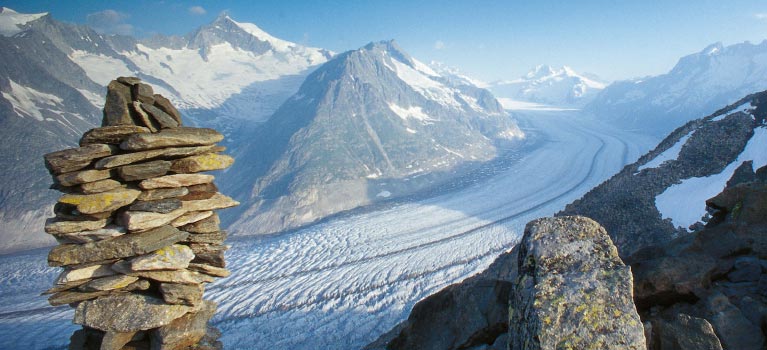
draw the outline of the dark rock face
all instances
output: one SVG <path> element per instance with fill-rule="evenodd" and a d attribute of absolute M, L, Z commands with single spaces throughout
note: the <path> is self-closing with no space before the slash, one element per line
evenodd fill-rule
<path fill-rule="evenodd" d="M 632 299 L 632 277 L 629 268 L 623 264 L 604 229 L 592 220 L 582 217 L 560 217 L 541 219 L 528 223 L 519 250 L 519 274 L 510 299 L 509 348 L 513 350 L 530 349 L 645 349 L 645 342 L 643 328 Z"/>
<path fill-rule="evenodd" d="M 517 248 L 500 256 L 486 271 L 463 282 L 452 285 L 425 299 L 416 304 L 407 320 L 365 348 L 367 349 L 466 349 L 476 346 L 491 345 L 506 334 L 508 326 L 508 305 L 510 292 L 517 273 Z M 502 341 L 502 346 L 493 349 L 506 349 L 506 341 Z"/>
<path fill-rule="evenodd" d="M 700 349 L 764 349 L 767 320 L 767 295 L 759 290 L 760 281 L 767 280 L 767 248 L 765 244 L 767 231 L 767 212 L 763 205 L 767 200 L 767 184 L 759 180 L 745 183 L 733 180 L 722 193 L 707 201 L 709 206 L 714 205 L 715 218 L 701 231 L 674 240 L 666 244 L 644 248 L 627 259 L 635 273 L 635 293 L 640 314 L 646 324 L 650 324 L 649 349 L 684 349 L 685 344 L 697 343 Z"/>

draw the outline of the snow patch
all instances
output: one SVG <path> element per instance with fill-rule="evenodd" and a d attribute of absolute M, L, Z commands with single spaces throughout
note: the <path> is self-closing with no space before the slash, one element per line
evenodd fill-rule
<path fill-rule="evenodd" d="M 682 147 L 686 144 L 687 141 L 694 131 L 694 130 L 688 133 L 681 138 L 671 147 L 657 156 L 655 158 L 643 165 L 638 168 L 638 171 L 651 168 L 656 168 L 667 161 L 676 160 L 678 157 Z"/>
<path fill-rule="evenodd" d="M 410 86 L 417 92 L 426 98 L 437 102 L 443 105 L 460 109 L 461 105 L 454 97 L 457 90 L 449 88 L 436 81 L 431 79 L 421 71 L 415 69 L 404 63 L 392 58 L 391 62 L 395 67 L 391 67 L 387 63 L 386 66 L 395 72 L 400 79 Z"/>
<path fill-rule="evenodd" d="M 680 183 L 669 187 L 655 199 L 656 207 L 664 218 L 670 218 L 675 226 L 687 228 L 699 221 L 706 213 L 705 201 L 721 192 L 737 168 L 744 162 L 749 160 L 753 161 L 753 169 L 767 165 L 767 152 L 763 152 L 767 147 L 767 128 L 763 127 L 754 128 L 754 134 L 736 160 L 728 165 L 722 172 L 705 177 L 696 177 L 685 179 Z"/>
<path fill-rule="evenodd" d="M 391 196 L 392 194 L 391 192 L 384 190 L 380 192 L 375 196 L 378 197 L 383 198 L 387 198 Z"/>
<path fill-rule="evenodd" d="M 256 25 L 252 23 L 242 23 L 238 22 L 227 16 L 226 18 L 248 33 L 252 35 L 258 39 L 270 43 L 273 47 L 279 51 L 288 51 L 296 46 L 296 44 L 291 42 L 276 38 L 264 31 Z"/>
<path fill-rule="evenodd" d="M 710 120 L 713 122 L 720 121 L 727 117 L 728 116 L 735 113 L 742 112 L 752 115 L 752 114 L 754 107 L 751 106 L 751 101 L 744 103 L 731 111 L 726 113 L 722 113 L 722 114 Z"/>
<path fill-rule="evenodd" d="M 134 76 L 135 74 L 122 60 L 101 54 L 95 54 L 80 50 L 74 50 L 70 53 L 69 58 L 82 68 L 88 77 L 97 84 L 105 86 L 117 76 Z"/>
<path fill-rule="evenodd" d="M 22 31 L 21 27 L 27 23 L 38 19 L 48 14 L 49 13 L 27 14 L 19 13 L 6 7 L 0 7 L 0 35 L 7 37 L 12 36 Z"/>
<path fill-rule="evenodd" d="M 11 89 L 11 93 L 1 92 L 3 97 L 11 103 L 15 112 L 22 117 L 28 116 L 40 121 L 45 120 L 40 109 L 60 106 L 63 101 L 60 97 L 50 94 L 38 91 L 32 88 L 20 85 L 9 79 Z"/>
<path fill-rule="evenodd" d="M 496 98 L 505 110 L 522 110 L 545 111 L 573 111 L 578 109 L 564 107 L 560 107 L 554 106 L 531 102 L 521 101 L 516 100 L 509 98 Z"/>
<path fill-rule="evenodd" d="M 397 115 L 404 120 L 410 119 L 410 118 L 418 120 L 426 124 L 436 120 L 433 119 L 423 112 L 422 108 L 418 106 L 412 106 L 405 108 L 399 106 L 393 103 L 389 103 L 389 108 Z"/>
<path fill-rule="evenodd" d="M 103 108 L 104 106 L 104 100 L 105 102 L 104 96 L 102 96 L 98 94 L 85 89 L 77 89 L 89 102 L 98 108 Z"/>

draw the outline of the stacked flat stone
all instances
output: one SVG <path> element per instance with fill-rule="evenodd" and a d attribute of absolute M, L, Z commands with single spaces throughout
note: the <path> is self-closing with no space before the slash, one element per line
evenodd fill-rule
<path fill-rule="evenodd" d="M 225 148 L 216 145 L 224 137 L 213 129 L 182 127 L 180 115 L 171 103 L 137 78 L 121 77 L 109 83 L 102 126 L 84 133 L 79 147 L 47 154 L 44 162 L 54 178 L 54 187 L 64 193 L 54 207 L 56 217 L 48 220 L 44 229 L 61 243 L 48 254 L 49 265 L 63 267 L 63 271 L 47 294 L 51 305 L 68 304 L 76 308 L 74 322 L 84 327 L 72 336 L 71 349 L 220 349 L 216 330 L 207 325 L 215 312 L 216 303 L 203 299 L 204 286 L 218 277 L 228 277 L 224 257 L 226 232 L 220 230 L 216 210 L 240 204 L 219 192 L 213 182 L 214 176 L 200 172 L 228 168 L 234 159 L 221 153 Z"/>

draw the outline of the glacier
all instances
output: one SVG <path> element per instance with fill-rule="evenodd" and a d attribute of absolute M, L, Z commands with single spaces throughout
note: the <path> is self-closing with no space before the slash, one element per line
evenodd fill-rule
<path fill-rule="evenodd" d="M 527 221 L 538 217 L 551 215 L 646 152 L 657 140 L 629 132 L 617 130 L 587 118 L 575 111 L 540 111 L 514 115 L 528 136 L 525 147 L 507 152 L 503 157 L 481 168 L 476 176 L 463 177 L 452 186 L 411 198 L 396 200 L 332 217 L 312 226 L 274 236 L 236 237 L 227 241 L 232 247 L 227 254 L 231 276 L 209 286 L 206 297 L 219 302 L 219 310 L 213 323 L 222 330 L 225 347 L 233 349 L 358 349 L 406 318 L 410 310 L 417 301 L 452 283 L 458 282 L 484 269 L 500 254 L 510 249 L 518 240 Z M 46 251 L 42 249 L 0 257 L 0 348 L 16 348 L 22 345 L 37 349 L 64 349 L 77 326 L 71 324 L 72 311 L 68 306 L 51 307 L 39 293 L 49 287 L 60 269 L 46 267 Z"/>

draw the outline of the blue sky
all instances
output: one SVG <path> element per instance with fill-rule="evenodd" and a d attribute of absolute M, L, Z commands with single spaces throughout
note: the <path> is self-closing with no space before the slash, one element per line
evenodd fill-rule
<path fill-rule="evenodd" d="M 239 22 L 252 22 L 273 35 L 287 40 L 340 52 L 360 47 L 371 41 L 394 39 L 413 56 L 423 61 L 437 60 L 459 69 L 468 75 L 487 81 L 516 78 L 537 64 L 568 65 L 579 71 L 595 73 L 610 80 L 660 74 L 669 70 L 681 56 L 702 50 L 707 45 L 719 41 L 726 45 L 747 41 L 758 43 L 767 38 L 767 1 L 744 0 L 644 1 L 419 1 L 364 1 L 189 1 L 157 0 L 106 1 L 58 0 L 0 0 L 0 4 L 22 12 L 51 12 L 54 18 L 68 22 L 89 23 L 105 31 L 124 33 L 142 37 L 155 33 L 185 34 L 211 21 L 224 10 Z"/>

